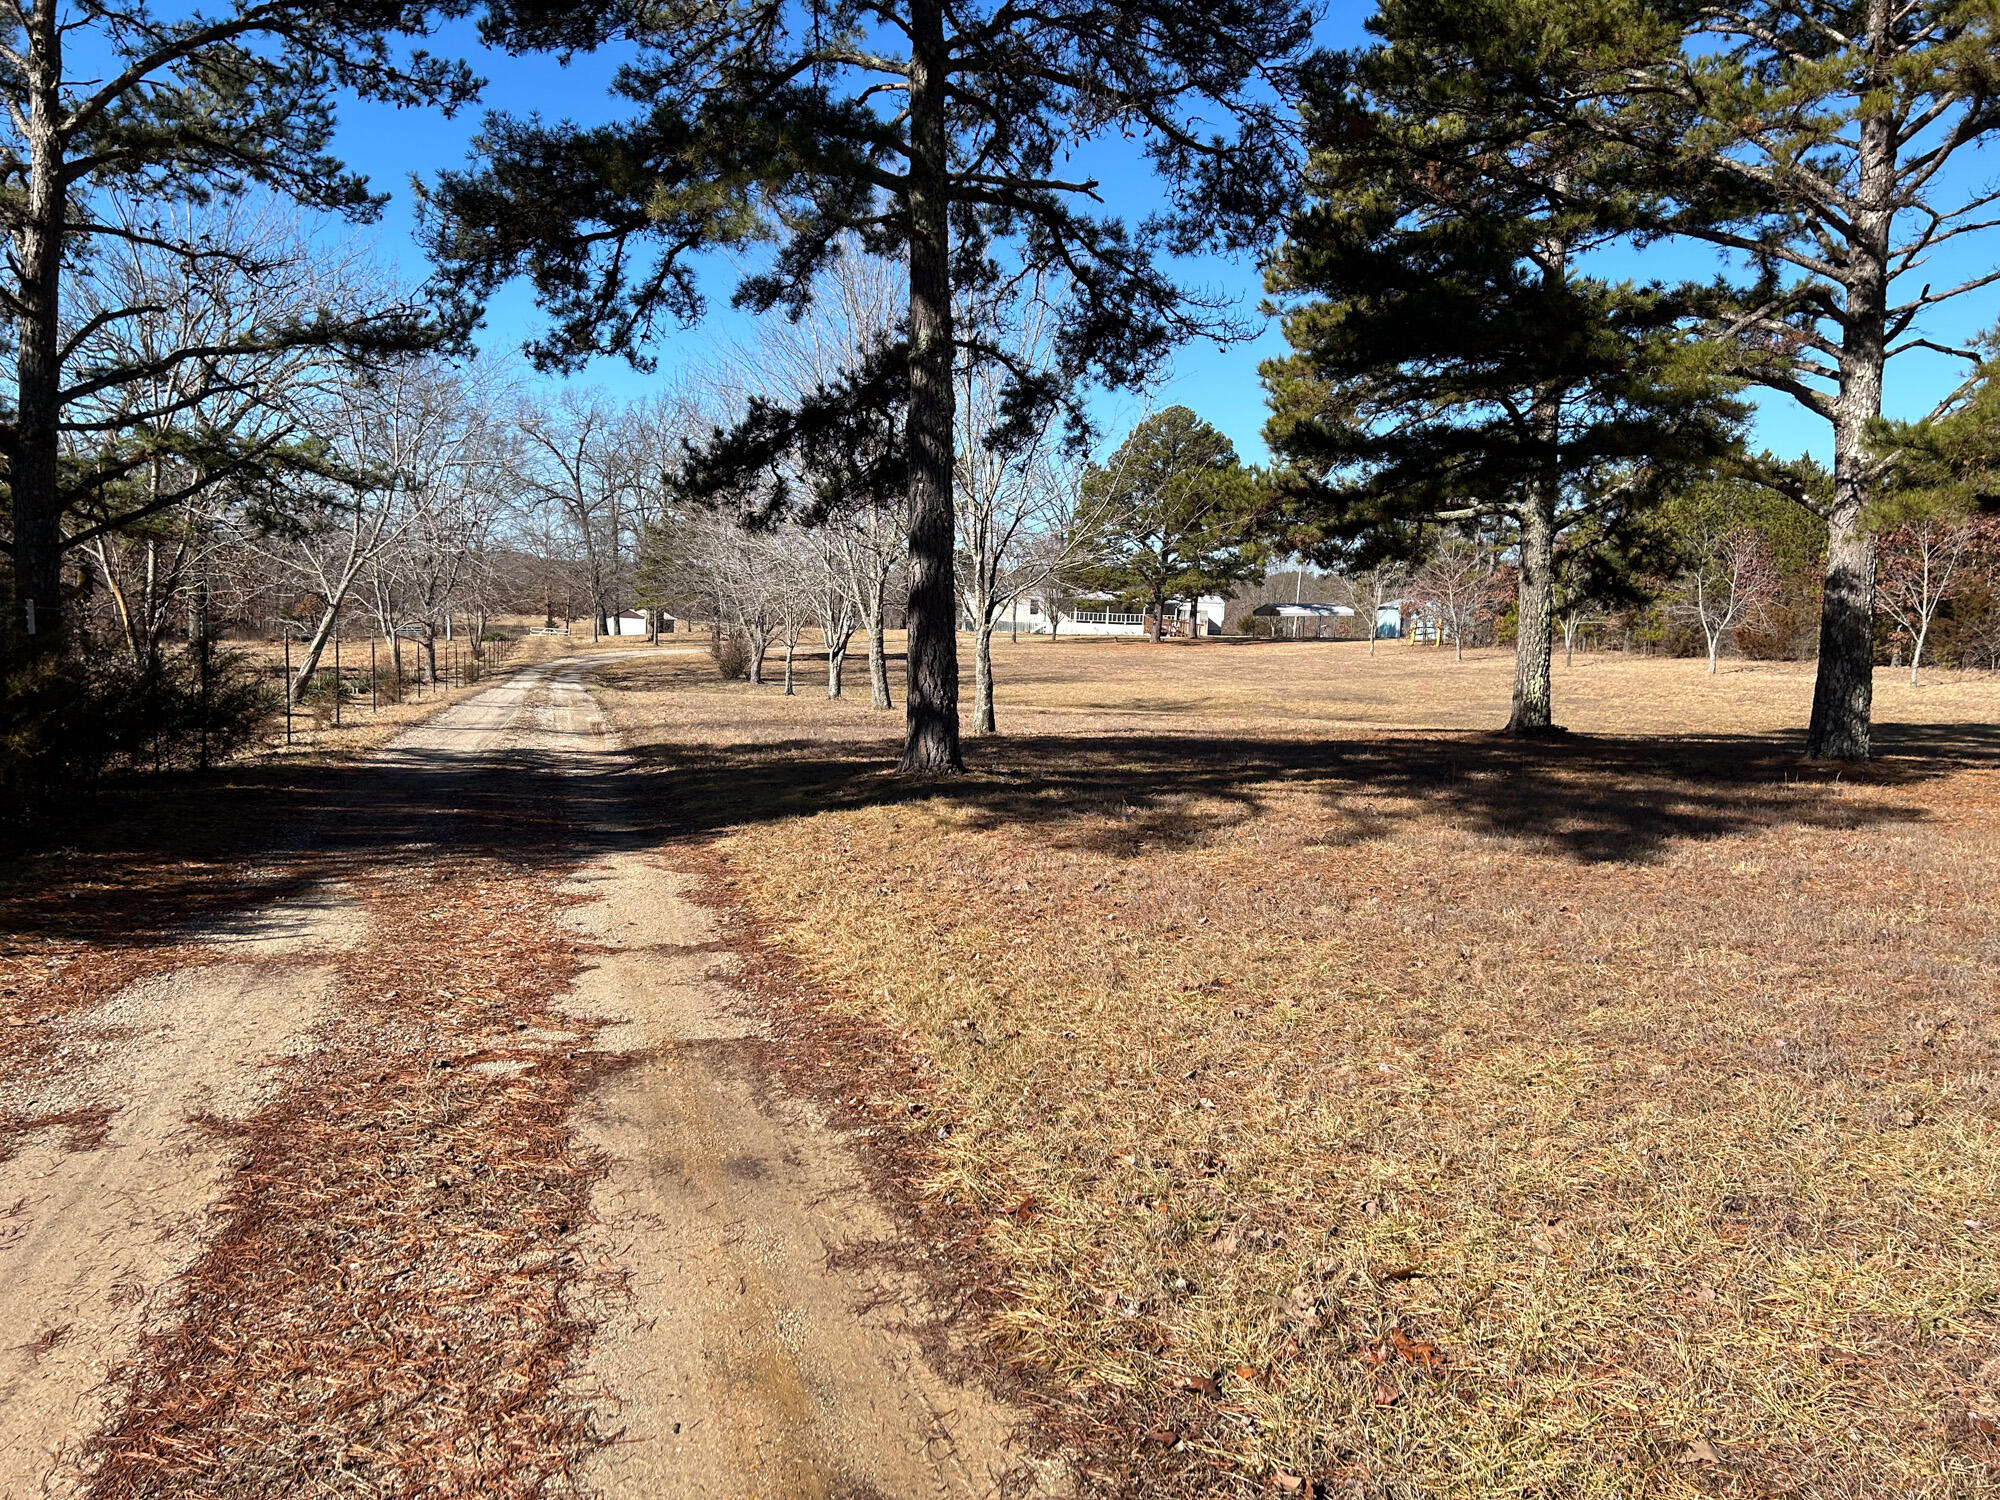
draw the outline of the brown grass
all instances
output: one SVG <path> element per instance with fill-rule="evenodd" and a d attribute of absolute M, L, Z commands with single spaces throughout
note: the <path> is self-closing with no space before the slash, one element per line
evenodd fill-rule
<path fill-rule="evenodd" d="M 686 660 L 606 669 L 607 699 L 690 833 L 713 835 L 740 897 L 848 1014 L 880 1023 L 906 1054 L 914 1116 L 872 1068 L 870 1112 L 914 1158 L 912 1190 L 945 1218 L 977 1217 L 991 1342 L 1038 1387 L 1108 1490 L 1141 1478 L 1194 1491 L 1410 1495 L 1977 1495 L 2000 1488 L 2000 1282 L 1995 908 L 2000 906 L 1999 687 L 1982 676 L 1877 685 L 1885 755 L 1858 773 L 1806 768 L 1794 756 L 1809 669 L 1591 657 L 1557 676 L 1567 740 L 1527 746 L 1479 732 L 1504 718 L 1509 667 L 1493 654 L 1458 665 L 1410 647 L 1034 644 L 1000 648 L 1002 738 L 973 746 L 964 782 L 913 788 L 881 770 L 896 721 L 847 705 L 721 684 Z"/>

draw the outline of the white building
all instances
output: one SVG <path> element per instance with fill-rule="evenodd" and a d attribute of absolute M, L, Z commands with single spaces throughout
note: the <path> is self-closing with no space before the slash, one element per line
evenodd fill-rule
<path fill-rule="evenodd" d="M 1292 603 L 1269 603 L 1258 606 L 1251 611 L 1252 617 L 1271 620 L 1273 635 L 1294 639 L 1320 639 L 1323 635 L 1339 633 L 1339 622 L 1353 619 L 1354 610 L 1338 604 L 1296 602 Z"/>
<path fill-rule="evenodd" d="M 1338 621 L 1353 620 L 1355 611 L 1347 606 L 1327 603 L 1273 603 L 1259 606 L 1251 611 L 1251 616 L 1272 620 L 1274 636 L 1295 639 L 1319 639 L 1329 634 L 1339 634 Z M 1397 639 L 1403 634 L 1401 601 L 1392 601 L 1378 607 L 1375 634 L 1378 639 Z"/>
<path fill-rule="evenodd" d="M 1148 614 L 1122 607 L 1110 596 L 1079 595 L 1065 601 L 1059 619 L 1051 623 L 1048 600 L 1040 598 L 1017 598 L 1009 611 L 1002 614 L 995 627 L 998 632 L 1087 636 L 1143 636 L 1150 633 Z M 1217 635 L 1222 633 L 1226 600 L 1218 596 L 1203 596 L 1191 606 L 1185 601 L 1168 603 L 1162 633 L 1170 636 Z"/>

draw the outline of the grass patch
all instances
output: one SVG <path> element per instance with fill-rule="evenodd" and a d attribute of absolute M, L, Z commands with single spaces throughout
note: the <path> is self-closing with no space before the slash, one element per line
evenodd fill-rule
<path fill-rule="evenodd" d="M 1570 739 L 1525 747 L 1479 731 L 1504 719 L 1508 663 L 1338 646 L 1180 647 L 1002 645 L 1002 738 L 975 745 L 963 784 L 909 788 L 881 770 L 897 722 L 856 707 L 754 691 L 673 661 L 606 668 L 607 705 L 660 777 L 680 827 L 714 838 L 742 900 L 836 1004 L 900 1037 L 925 1111 L 893 1128 L 923 1149 L 913 1189 L 942 1214 L 976 1220 L 990 1340 L 1092 1445 L 1091 1468 L 1108 1489 L 1142 1478 L 1195 1491 L 1408 1495 L 1985 1494 L 1994 1490 L 2000 1413 L 2000 1142 L 1994 1013 L 2000 873 L 1994 683 L 1940 674 L 1916 692 L 1884 680 L 1877 704 L 1889 753 L 1857 774 L 1806 768 L 1794 757 L 1810 671 L 1745 665 L 1709 681 L 1693 663 L 1591 657 L 1557 679 Z"/>

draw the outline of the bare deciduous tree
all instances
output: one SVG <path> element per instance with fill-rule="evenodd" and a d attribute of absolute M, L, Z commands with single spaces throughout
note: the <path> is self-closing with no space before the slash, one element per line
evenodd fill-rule
<path fill-rule="evenodd" d="M 1926 517 L 1897 526 L 1878 539 L 1877 602 L 1911 641 L 1910 682 L 1915 687 L 1931 627 L 1941 607 L 1961 588 L 1968 563 L 1981 542 L 1991 543 L 1991 526 L 1977 521 L 1954 522 Z"/>
<path fill-rule="evenodd" d="M 1489 548 L 1475 541 L 1454 537 L 1435 550 L 1409 580 L 1408 597 L 1429 615 L 1438 632 L 1436 644 L 1441 648 L 1448 634 L 1453 644 L 1455 659 L 1462 661 L 1464 640 L 1482 620 L 1490 618 L 1501 602 L 1496 591 L 1495 557 Z"/>
<path fill-rule="evenodd" d="M 523 406 L 516 421 L 524 440 L 525 464 L 522 478 L 531 493 L 560 517 L 585 570 L 592 607 L 594 637 L 606 631 L 624 580 L 628 540 L 636 536 L 637 511 L 646 478 L 645 459 L 652 450 L 637 430 L 633 414 L 620 410 L 599 394 L 566 389 L 546 408 Z"/>
<path fill-rule="evenodd" d="M 1715 674 L 1721 645 L 1733 630 L 1761 618 L 1779 594 L 1780 579 L 1768 545 L 1758 533 L 1745 527 L 1700 534 L 1685 566 L 1668 597 L 1669 614 L 1696 622 L 1705 637 L 1708 673 Z"/>
<path fill-rule="evenodd" d="M 1382 563 L 1365 569 L 1351 569 L 1339 575 L 1337 587 L 1341 602 L 1354 612 L 1356 620 L 1367 636 L 1369 655 L 1375 655 L 1380 616 L 1385 607 L 1398 599 L 1409 586 L 1409 573 L 1395 563 Z"/>

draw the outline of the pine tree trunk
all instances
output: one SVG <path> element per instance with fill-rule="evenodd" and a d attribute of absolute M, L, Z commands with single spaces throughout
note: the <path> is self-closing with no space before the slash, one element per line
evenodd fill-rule
<path fill-rule="evenodd" d="M 1850 238 L 1844 332 L 1834 427 L 1834 499 L 1831 513 L 1814 698 L 1807 745 L 1807 757 L 1818 760 L 1860 760 L 1869 756 L 1874 643 L 1875 543 L 1863 520 L 1867 504 L 1868 426 L 1880 416 L 1885 362 L 1888 246 L 1895 184 L 1895 121 L 1885 109 L 1860 121 L 1858 203 Z M 1878 1 L 1870 11 L 1887 11 Z"/>
<path fill-rule="evenodd" d="M 949 269 L 947 138 L 945 124 L 946 51 L 942 0 L 913 0 L 910 10 L 912 47 L 908 102 L 912 148 L 908 179 L 910 314 L 910 399 L 907 435 L 909 476 L 909 575 L 905 744 L 898 770 L 905 775 L 953 774 L 963 770 L 958 718 L 957 595 L 954 576 L 953 457 L 954 433 L 953 353 Z"/>
<path fill-rule="evenodd" d="M 66 196 L 61 177 L 58 131 L 63 112 L 61 99 L 62 41 L 53 0 L 37 0 L 25 31 L 28 165 L 24 210 L 13 238 L 18 265 L 16 332 L 17 399 L 8 478 L 12 501 L 15 597 L 9 610 L 8 633 L 33 632 L 24 642 L 30 655 L 46 654 L 59 648 L 64 624 L 61 597 L 61 499 L 58 476 L 61 366 L 59 320 L 62 252 L 66 229 Z"/>
<path fill-rule="evenodd" d="M 1552 676 L 1555 515 L 1555 479 L 1545 475 L 1526 505 L 1522 519 L 1517 600 L 1517 648 L 1512 710 L 1506 729 L 1509 733 L 1527 735 L 1547 733 L 1552 729 Z"/>

